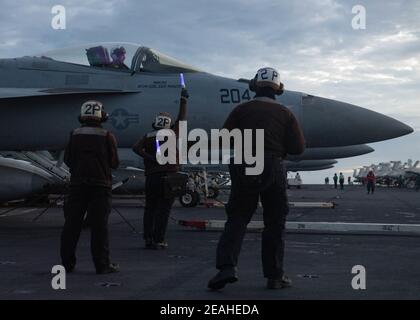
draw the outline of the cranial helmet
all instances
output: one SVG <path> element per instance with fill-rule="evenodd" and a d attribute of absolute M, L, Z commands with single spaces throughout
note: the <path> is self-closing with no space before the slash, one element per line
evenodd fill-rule
<path fill-rule="evenodd" d="M 84 102 L 81 108 L 81 112 L 79 117 L 79 121 L 81 122 L 85 122 L 90 120 L 92 121 L 103 122 L 107 121 L 108 118 L 108 114 L 104 111 L 102 103 L 98 101 L 92 101 L 94 100 L 90 101 Z"/>
<path fill-rule="evenodd" d="M 163 129 L 170 129 L 172 123 L 172 119 L 170 114 L 165 112 L 161 112 L 156 116 L 155 121 L 152 126 L 153 126 L 153 128 L 158 130 Z"/>
<path fill-rule="evenodd" d="M 122 55 L 126 54 L 126 51 L 124 47 L 117 47 L 112 50 L 111 56 L 113 60 L 118 60 Z"/>
<path fill-rule="evenodd" d="M 259 88 L 266 87 L 270 87 L 275 90 L 276 94 L 281 95 L 284 90 L 284 86 L 280 79 L 280 74 L 274 68 L 270 68 L 266 67 L 267 68 L 262 68 L 258 70 L 256 76 L 251 80 L 249 84 L 250 90 L 255 92 Z"/>

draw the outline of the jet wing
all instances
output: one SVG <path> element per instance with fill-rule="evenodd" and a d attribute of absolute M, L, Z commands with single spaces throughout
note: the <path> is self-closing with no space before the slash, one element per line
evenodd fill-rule
<path fill-rule="evenodd" d="M 94 93 L 96 94 L 100 93 L 111 94 L 134 93 L 139 93 L 142 91 L 136 90 L 101 89 L 83 88 L 21 88 L 0 88 L 0 99 L 8 99 L 26 97 L 42 96 L 57 95 L 62 95 L 85 94 L 90 94 Z"/>

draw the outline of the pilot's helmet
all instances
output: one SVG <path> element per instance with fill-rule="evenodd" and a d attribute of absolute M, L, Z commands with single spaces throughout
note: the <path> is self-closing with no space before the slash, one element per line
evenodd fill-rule
<path fill-rule="evenodd" d="M 104 110 L 103 105 L 100 101 L 90 101 L 84 102 L 81 108 L 81 112 L 79 118 L 80 122 L 95 121 L 100 122 L 104 122 L 107 120 L 108 116 L 107 114 Z"/>
<path fill-rule="evenodd" d="M 266 67 L 258 70 L 256 75 L 254 79 L 250 83 L 250 89 L 255 92 L 258 88 L 267 87 L 272 87 L 277 94 L 282 94 L 284 89 L 284 85 L 280 80 L 280 74 L 275 68 Z"/>
<path fill-rule="evenodd" d="M 112 51 L 111 56 L 114 61 L 117 60 L 119 60 L 120 61 L 123 56 L 125 58 L 126 51 L 124 47 L 121 46 L 121 47 L 114 48 Z"/>
<path fill-rule="evenodd" d="M 171 129 L 172 119 L 170 114 L 165 112 L 161 112 L 156 116 L 155 121 L 152 125 L 154 129 L 158 130 L 163 129 Z"/>

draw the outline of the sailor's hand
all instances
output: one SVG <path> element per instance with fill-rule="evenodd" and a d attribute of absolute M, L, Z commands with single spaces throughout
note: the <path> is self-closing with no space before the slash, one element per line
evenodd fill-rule
<path fill-rule="evenodd" d="M 181 93 L 181 97 L 185 99 L 188 99 L 189 98 L 189 94 L 187 90 L 188 89 L 182 88 Z"/>

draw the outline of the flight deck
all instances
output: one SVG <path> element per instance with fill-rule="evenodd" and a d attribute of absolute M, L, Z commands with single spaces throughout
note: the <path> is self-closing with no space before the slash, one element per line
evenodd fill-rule
<path fill-rule="evenodd" d="M 333 230 L 318 233 L 307 230 L 289 231 L 286 238 L 285 269 L 293 282 L 293 288 L 280 290 L 266 290 L 262 273 L 261 256 L 261 233 L 252 229 L 245 237 L 239 263 L 239 282 L 228 286 L 223 291 L 213 292 L 207 290 L 207 282 L 215 273 L 215 254 L 220 230 L 201 230 L 180 225 L 180 221 L 225 220 L 225 213 L 222 206 L 184 208 L 177 204 L 173 208 L 167 236 L 168 250 L 145 250 L 141 232 L 143 210 L 142 201 L 138 199 L 115 199 L 109 225 L 112 262 L 120 263 L 121 273 L 99 276 L 95 274 L 90 252 L 90 241 L 89 230 L 83 230 L 78 249 L 78 262 L 74 273 L 67 275 L 66 290 L 52 290 L 52 266 L 60 264 L 59 251 L 60 232 L 64 222 L 62 207 L 54 206 L 41 215 L 45 207 L 21 207 L 11 211 L 9 207 L 0 208 L 0 299 L 137 299 L 142 300 L 157 299 L 193 300 L 324 299 L 420 299 L 420 235 L 397 232 L 393 234 L 361 232 L 342 232 Z M 289 200 L 296 202 L 317 202 L 334 203 L 335 207 L 292 207 L 288 218 L 288 222 L 324 222 L 398 224 L 420 224 L 420 206 L 419 193 L 412 190 L 393 188 L 377 188 L 375 195 L 368 195 L 362 186 L 346 186 L 343 191 L 324 185 L 304 185 L 301 190 L 289 189 Z M 362 265 L 366 271 L 366 290 L 355 290 L 352 286 L 352 267 Z M 253 221 L 262 221 L 261 207 L 254 216 Z"/>

